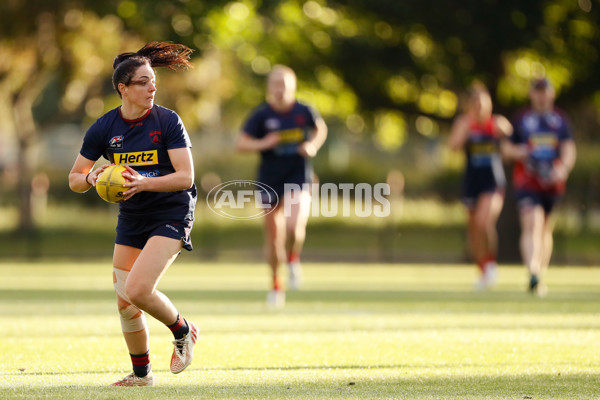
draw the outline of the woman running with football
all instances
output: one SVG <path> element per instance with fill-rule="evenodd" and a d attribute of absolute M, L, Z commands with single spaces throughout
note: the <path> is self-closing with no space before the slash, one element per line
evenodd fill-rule
<path fill-rule="evenodd" d="M 198 334 L 198 328 L 181 316 L 167 296 L 156 289 L 161 278 L 183 248 L 193 250 L 190 238 L 196 200 L 191 142 L 181 119 L 175 112 L 154 104 L 156 89 L 155 67 L 167 67 L 174 70 L 181 70 L 192 66 L 189 60 L 192 50 L 183 45 L 166 42 L 151 42 L 136 52 L 119 54 L 114 60 L 113 86 L 122 100 L 122 104 L 99 118 L 86 132 L 80 152 L 69 175 L 69 186 L 74 192 L 82 193 L 94 186 L 99 175 L 109 164 L 94 169 L 95 162 L 103 155 L 111 164 L 122 164 L 126 167 L 123 199 L 120 203 L 113 258 L 113 279 L 124 338 L 131 357 L 133 372 L 111 386 L 152 386 L 154 381 L 149 354 L 149 334 L 144 312 L 168 326 L 174 336 L 174 347 L 170 364 L 171 372 L 176 374 L 184 370 L 192 361 L 194 345 Z"/>
<path fill-rule="evenodd" d="M 463 201 L 469 212 L 468 223 L 468 235 L 471 254 L 480 269 L 480 276 L 476 282 L 476 289 L 483 290 L 495 284 L 497 277 L 497 264 L 496 260 L 497 244 L 496 224 L 503 205 L 504 197 L 505 178 L 500 151 L 500 141 L 512 134 L 512 125 L 505 117 L 492 113 L 492 101 L 487 89 L 482 83 L 474 83 L 467 93 L 464 112 L 455 118 L 448 144 L 452 150 L 464 150 L 466 154 L 466 169 L 463 177 L 462 190 Z"/>

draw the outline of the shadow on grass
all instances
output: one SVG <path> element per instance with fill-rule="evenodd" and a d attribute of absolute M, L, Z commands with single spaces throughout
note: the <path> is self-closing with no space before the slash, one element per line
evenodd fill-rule
<path fill-rule="evenodd" d="M 398 290 L 381 290 L 359 289 L 354 290 L 336 289 L 306 289 L 287 293 L 287 299 L 304 303 L 329 302 L 337 303 L 342 302 L 362 303 L 399 302 L 479 304 L 502 303 L 517 301 L 538 305 L 546 304 L 583 303 L 600 300 L 600 294 L 591 287 L 585 290 L 562 291 L 553 293 L 547 297 L 542 299 L 534 296 L 523 290 L 496 290 L 482 293 L 466 290 L 436 290 L 416 288 L 398 287 Z M 0 294 L 0 301 L 5 302 L 52 302 L 75 301 L 80 302 L 106 300 L 114 302 L 114 290 L 42 289 L 1 289 Z M 258 301 L 263 302 L 266 289 L 248 290 L 208 289 L 202 288 L 197 290 L 188 290 L 166 289 L 162 290 L 173 300 L 190 301 L 202 301 L 233 303 Z"/>
<path fill-rule="evenodd" d="M 342 221 L 312 220 L 307 227 L 307 237 L 303 252 L 303 259 L 309 261 L 336 262 L 384 262 L 388 263 L 419 262 L 459 263 L 468 261 L 465 228 L 459 225 L 433 226 L 418 224 L 385 225 L 378 226 L 346 224 Z M 0 258 L 5 259 L 21 259 L 32 260 L 70 258 L 84 259 L 111 258 L 114 239 L 114 223 L 109 223 L 106 229 L 82 225 L 75 228 L 63 227 L 42 228 L 28 234 L 0 231 Z M 201 261 L 264 261 L 264 236 L 262 224 L 219 225 L 198 220 L 191 232 L 195 250 L 188 256 Z M 554 259 L 565 265 L 572 264 L 597 265 L 599 234 L 588 233 L 570 237 L 556 233 Z M 521 262 L 518 258 L 503 260 L 503 262 Z"/>
<path fill-rule="evenodd" d="M 496 376 L 474 375 L 469 376 L 457 375 L 438 377 L 424 377 L 409 366 L 383 366 L 398 372 L 386 372 L 389 377 L 381 378 L 377 374 L 382 370 L 376 368 L 319 368 L 332 372 L 318 379 L 309 371 L 313 368 L 298 369 L 291 377 L 286 370 L 277 369 L 269 370 L 269 375 L 257 376 L 257 384 L 235 383 L 239 372 L 245 369 L 229 370 L 228 384 L 205 383 L 204 374 L 210 374 L 212 370 L 198 371 L 186 375 L 185 383 L 160 386 L 160 379 L 154 388 L 113 388 L 94 382 L 77 385 L 18 385 L 8 388 L 0 388 L 0 398 L 5 399 L 128 399 L 142 398 L 146 400 L 163 399 L 302 399 L 310 398 L 329 399 L 345 398 L 360 399 L 515 399 L 583 399 L 599 398 L 600 390 L 597 384 L 599 377 L 598 373 L 582 374 L 542 374 L 514 375 L 508 374 Z M 276 380 L 281 383 L 264 383 L 265 378 Z M 87 378 L 106 380 L 96 374 Z"/>
<path fill-rule="evenodd" d="M 328 222 L 310 224 L 303 254 L 306 260 L 361 262 L 439 261 L 443 262 L 464 261 L 463 230 L 459 227 L 403 226 L 398 228 L 370 226 L 356 226 Z M 103 257 L 110 258 L 112 253 L 115 233 L 112 224 L 110 229 L 102 230 L 82 226 L 75 229 L 69 228 L 43 228 L 24 234 L 12 232 L 0 232 L 0 256 L 5 259 L 28 259 L 69 258 L 76 257 L 81 259 Z M 264 261 L 264 235 L 262 225 L 248 225 L 240 224 L 231 226 L 207 225 L 198 220 L 191 234 L 195 250 L 192 257 L 202 260 L 249 260 Z M 431 243 L 436 243 L 436 247 L 432 252 Z"/>
<path fill-rule="evenodd" d="M 472 313 L 493 312 L 502 314 L 508 312 L 548 314 L 576 314 L 596 312 L 600 295 L 594 290 L 576 290 L 557 292 L 543 299 L 535 297 L 524 291 L 508 290 L 499 290 L 483 293 L 460 290 L 449 291 L 400 287 L 396 290 L 304 290 L 287 293 L 287 307 L 276 312 L 290 314 L 313 310 L 316 306 L 327 312 L 348 313 L 354 311 L 392 312 L 396 313 L 422 311 L 435 312 Z M 240 305 L 239 313 L 249 313 L 248 306 L 252 305 L 256 307 L 252 313 L 264 313 L 265 290 L 234 290 L 212 289 L 186 290 L 168 289 L 164 291 L 174 303 L 196 303 L 197 311 L 216 315 L 236 313 L 233 309 L 220 310 L 218 305 Z M 6 306 L 5 311 L 10 312 L 12 305 L 40 304 L 47 305 L 65 303 L 84 308 L 86 302 L 105 302 L 112 306 L 115 300 L 113 290 L 96 290 L 2 289 L 0 293 L 0 302 Z M 39 313 L 48 313 L 42 309 Z"/>

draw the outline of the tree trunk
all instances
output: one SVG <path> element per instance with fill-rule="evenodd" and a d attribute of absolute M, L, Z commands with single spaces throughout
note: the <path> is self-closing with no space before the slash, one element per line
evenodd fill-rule
<path fill-rule="evenodd" d="M 15 115 L 16 127 L 18 135 L 17 162 L 18 192 L 18 202 L 19 220 L 18 231 L 25 233 L 29 233 L 35 229 L 35 223 L 33 217 L 31 206 L 31 180 L 33 175 L 35 159 L 31 153 L 32 144 L 37 136 L 33 120 L 29 118 L 27 114 L 31 114 L 31 110 L 25 104 L 15 105 Z"/>
<path fill-rule="evenodd" d="M 25 233 L 30 233 L 35 231 L 36 226 L 31 206 L 32 186 L 32 179 L 37 168 L 37 157 L 35 153 L 35 146 L 38 141 L 38 133 L 32 109 L 34 102 L 48 82 L 48 74 L 44 71 L 38 71 L 35 78 L 31 79 L 30 83 L 23 88 L 14 102 L 13 112 L 14 114 L 15 128 L 18 139 L 17 171 L 18 181 L 18 200 L 19 220 L 18 231 Z"/>

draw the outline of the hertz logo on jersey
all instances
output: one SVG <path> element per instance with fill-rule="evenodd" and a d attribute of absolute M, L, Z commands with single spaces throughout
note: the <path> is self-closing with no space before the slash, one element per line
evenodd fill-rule
<path fill-rule="evenodd" d="M 299 143 L 303 142 L 305 138 L 304 131 L 300 128 L 292 128 L 294 129 L 283 130 L 278 132 L 279 138 L 279 143 L 282 144 Z"/>
<path fill-rule="evenodd" d="M 475 154 L 479 155 L 484 154 L 492 154 L 496 152 L 496 146 L 494 142 L 487 142 L 475 143 L 477 142 L 469 144 L 469 148 L 470 152 L 475 155 Z"/>
<path fill-rule="evenodd" d="M 126 153 L 114 153 L 114 162 L 119 165 L 126 164 L 131 166 L 138 165 L 153 165 L 158 164 L 158 157 L 157 150 L 149 150 L 151 151 L 146 151 Z"/>
<path fill-rule="evenodd" d="M 558 140 L 556 136 L 552 133 L 538 133 L 530 137 L 530 144 L 534 147 L 549 147 L 554 148 L 558 147 Z"/>

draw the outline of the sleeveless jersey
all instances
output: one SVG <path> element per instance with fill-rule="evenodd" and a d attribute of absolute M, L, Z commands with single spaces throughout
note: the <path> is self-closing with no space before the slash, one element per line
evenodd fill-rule
<path fill-rule="evenodd" d="M 499 150 L 499 138 L 493 117 L 483 122 L 472 121 L 469 126 L 468 138 L 465 145 L 466 159 L 466 180 L 472 179 L 477 182 L 492 181 L 498 186 L 504 187 L 505 183 L 505 177 Z"/>
<path fill-rule="evenodd" d="M 554 164 L 560 158 L 560 147 L 563 141 L 572 139 L 572 135 L 567 118 L 562 111 L 555 109 L 547 113 L 541 114 L 529 108 L 517 115 L 514 123 L 515 131 L 511 138 L 512 143 L 528 145 L 529 151 L 529 158 L 525 161 L 516 161 L 514 168 L 514 185 L 517 189 L 538 192 L 561 194 L 564 190 L 564 183 L 553 183 L 549 181 L 549 176 Z"/>
<path fill-rule="evenodd" d="M 120 107 L 113 109 L 98 119 L 86 132 L 80 154 L 85 158 L 96 161 L 102 156 L 112 163 L 129 166 L 145 177 L 154 177 L 167 175 L 175 172 L 167 151 L 173 149 L 191 147 L 189 136 L 179 116 L 173 111 L 155 104 L 143 117 L 133 120 L 126 120 L 121 116 Z M 172 192 L 139 192 L 126 201 L 119 203 L 121 215 L 134 216 L 149 216 L 161 218 L 184 219 L 193 219 L 196 200 L 196 190 L 195 185 L 190 189 Z"/>

